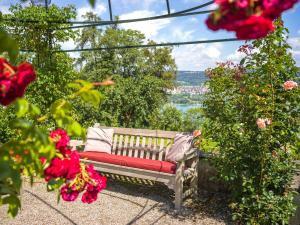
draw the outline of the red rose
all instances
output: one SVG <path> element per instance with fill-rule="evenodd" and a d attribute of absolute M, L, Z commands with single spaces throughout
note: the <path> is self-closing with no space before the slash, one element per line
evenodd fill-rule
<path fill-rule="evenodd" d="M 0 80 L 0 99 L 5 97 L 6 95 L 9 91 L 12 85 L 12 81 L 10 80 Z"/>
<path fill-rule="evenodd" d="M 274 31 L 274 26 L 272 21 L 261 16 L 250 16 L 249 18 L 241 23 L 238 29 L 236 29 L 236 34 L 237 38 L 241 40 L 256 39 L 265 37 L 268 33 Z"/>
<path fill-rule="evenodd" d="M 46 168 L 44 172 L 46 182 L 47 181 L 51 180 L 49 179 L 54 179 L 60 177 L 64 177 L 67 172 L 68 166 L 64 161 L 56 157 L 53 160 L 52 158 L 50 165 Z"/>
<path fill-rule="evenodd" d="M 249 0 L 236 0 L 236 4 L 237 8 L 243 8 L 243 9 L 247 8 L 250 4 Z"/>
<path fill-rule="evenodd" d="M 31 64 L 27 63 L 22 64 L 17 67 L 15 67 L 9 64 L 4 58 L 0 58 L 0 104 L 4 105 L 5 106 L 10 104 L 18 97 L 23 97 L 24 94 L 27 87 L 30 83 L 36 79 L 36 75 L 34 70 Z"/>
<path fill-rule="evenodd" d="M 25 91 L 27 87 L 30 83 L 36 79 L 36 75 L 33 69 L 31 64 L 27 63 L 22 63 L 24 64 L 20 64 L 17 69 L 18 72 L 16 78 L 16 93 L 17 97 L 23 97 Z"/>
<path fill-rule="evenodd" d="M 50 138 L 52 139 L 56 146 L 56 149 L 60 151 L 64 155 L 72 153 L 68 146 L 70 140 L 69 136 L 68 136 L 66 131 L 62 129 L 58 129 L 53 131 L 50 134 Z"/>
<path fill-rule="evenodd" d="M 89 204 L 97 200 L 98 194 L 98 192 L 96 191 L 86 191 L 82 196 L 81 200 L 82 200 L 83 203 L 87 203 Z"/>
<path fill-rule="evenodd" d="M 80 173 L 80 165 L 79 156 L 77 152 L 75 151 L 74 150 L 71 154 L 69 159 L 64 159 L 63 162 L 65 164 L 67 169 L 65 175 L 64 173 L 64 178 L 68 179 L 72 179 L 75 178 L 78 173 Z"/>
<path fill-rule="evenodd" d="M 44 172 L 45 178 L 46 181 L 60 177 L 61 178 L 71 179 L 75 178 L 78 173 L 80 173 L 80 167 L 79 158 L 77 158 L 78 154 L 76 153 L 72 153 L 71 158 L 67 158 L 63 160 L 56 157 L 52 159 L 50 165 L 46 168 Z"/>
<path fill-rule="evenodd" d="M 77 191 L 75 191 L 68 187 L 70 186 L 66 185 L 62 187 L 60 191 L 61 195 L 63 199 L 63 200 L 68 201 L 74 201 L 78 198 L 79 194 L 79 192 Z"/>

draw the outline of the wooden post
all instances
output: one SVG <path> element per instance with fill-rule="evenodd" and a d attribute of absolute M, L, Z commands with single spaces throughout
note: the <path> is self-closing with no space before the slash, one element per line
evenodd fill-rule
<path fill-rule="evenodd" d="M 184 161 L 183 161 L 178 164 L 178 167 L 176 171 L 175 184 L 174 191 L 175 189 L 175 200 L 174 205 L 175 203 L 175 209 L 180 211 L 183 199 L 183 183 L 184 179 L 183 175 L 184 169 L 185 164 Z"/>
<path fill-rule="evenodd" d="M 192 167 L 194 169 L 193 176 L 191 182 L 191 187 L 194 191 L 193 195 L 196 197 L 197 197 L 198 193 L 198 180 L 199 164 L 199 158 L 197 153 L 197 158 L 196 156 L 193 160 Z"/>

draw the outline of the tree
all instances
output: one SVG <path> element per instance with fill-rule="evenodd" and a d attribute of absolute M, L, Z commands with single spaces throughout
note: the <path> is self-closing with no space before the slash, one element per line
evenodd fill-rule
<path fill-rule="evenodd" d="M 91 121 L 86 125 L 91 125 L 92 121 L 96 121 L 109 126 L 142 127 L 149 127 L 149 116 L 166 102 L 166 88 L 174 85 L 175 72 L 176 68 L 175 62 L 171 55 L 172 48 L 153 48 L 147 49 L 133 48 L 131 49 L 113 49 L 109 50 L 81 52 L 80 57 L 76 62 L 81 68 L 80 74 L 82 78 L 92 81 L 111 77 L 115 80 L 116 86 L 110 89 L 103 90 L 104 97 L 101 106 L 101 110 L 85 110 L 79 105 L 77 107 L 81 109 L 81 115 L 82 121 Z M 140 31 L 121 29 L 115 25 L 102 30 L 90 27 L 82 29 L 81 34 L 77 40 L 77 48 L 80 49 L 87 47 L 96 48 L 106 48 L 118 46 L 139 45 L 145 42 L 145 36 Z M 101 21 L 98 17 L 91 13 L 89 13 L 85 15 L 86 20 Z M 155 43 L 150 40 L 149 43 Z"/>
<path fill-rule="evenodd" d="M 183 127 L 183 119 L 181 111 L 180 111 L 175 107 L 171 105 L 167 105 L 162 108 L 157 110 L 152 113 L 150 121 L 150 125 L 152 129 L 156 129 L 172 131 L 182 131 Z"/>

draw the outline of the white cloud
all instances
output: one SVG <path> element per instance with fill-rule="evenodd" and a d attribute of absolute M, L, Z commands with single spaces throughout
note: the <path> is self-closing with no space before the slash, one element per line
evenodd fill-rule
<path fill-rule="evenodd" d="M 122 6 L 122 7 L 133 8 L 133 6 L 136 10 L 136 8 L 140 8 L 144 10 L 147 10 L 151 8 L 151 6 L 152 6 L 156 3 L 161 3 L 161 0 L 141 0 L 143 1 L 139 0 L 120 0 L 122 1 L 118 0 L 121 2 Z"/>
<path fill-rule="evenodd" d="M 9 14 L 10 13 L 9 10 L 9 6 L 4 6 L 0 5 L 0 9 L 1 13 L 5 14 Z"/>
<path fill-rule="evenodd" d="M 236 50 L 234 53 L 229 54 L 226 58 L 226 59 L 235 63 L 239 63 L 244 56 L 245 58 L 245 54 Z"/>
<path fill-rule="evenodd" d="M 107 11 L 107 10 L 106 6 L 102 3 L 97 3 L 95 7 L 96 8 L 93 8 L 89 5 L 83 6 L 85 7 L 78 8 L 77 13 L 77 20 L 82 20 L 83 18 L 82 16 L 86 14 L 88 12 L 93 12 L 93 13 L 98 15 L 99 16 L 100 16 Z"/>
<path fill-rule="evenodd" d="M 61 43 L 60 43 L 62 47 L 63 50 L 68 50 L 77 48 L 76 47 L 75 42 L 73 40 L 69 40 L 69 41 Z M 77 58 L 81 55 L 80 54 L 79 52 L 69 52 L 71 53 L 67 53 L 73 58 Z"/>
<path fill-rule="evenodd" d="M 296 61 L 297 66 L 300 66 L 300 38 L 299 36 L 297 37 L 290 38 L 289 37 L 288 42 L 291 46 L 293 48 L 289 51 L 291 52 L 293 56 Z M 300 31 L 298 31 L 298 32 L 300 36 Z"/>
<path fill-rule="evenodd" d="M 173 56 L 175 59 L 179 70 L 204 70 L 210 67 L 214 67 L 216 63 L 217 62 L 221 61 L 221 55 L 223 47 L 223 45 L 219 43 L 215 43 L 213 44 L 206 44 L 192 45 L 179 47 L 174 49 L 173 52 Z"/>
<path fill-rule="evenodd" d="M 206 8 L 204 9 L 207 10 L 214 10 L 218 8 L 218 5 L 215 3 L 214 3 L 210 5 Z"/>
<path fill-rule="evenodd" d="M 199 23 L 198 19 L 195 17 L 190 17 L 188 20 L 193 23 Z"/>
<path fill-rule="evenodd" d="M 147 39 L 155 39 L 159 32 L 161 30 L 167 26 L 171 22 L 170 19 L 163 19 L 159 20 L 147 21 L 131 23 L 123 24 L 121 26 L 122 28 L 129 29 L 137 30 L 141 32 L 145 35 Z M 155 16 L 155 12 L 154 11 L 142 10 L 137 10 L 139 11 L 134 11 L 130 13 L 120 15 L 120 19 L 122 20 L 127 19 L 141 18 Z"/>
<path fill-rule="evenodd" d="M 172 29 L 172 34 L 171 32 L 172 38 L 173 40 L 180 41 L 186 41 L 192 39 L 193 35 L 193 32 L 194 34 L 195 30 L 184 31 L 183 28 L 183 27 L 178 26 L 173 28 Z M 169 39 L 170 41 L 170 38 Z"/>

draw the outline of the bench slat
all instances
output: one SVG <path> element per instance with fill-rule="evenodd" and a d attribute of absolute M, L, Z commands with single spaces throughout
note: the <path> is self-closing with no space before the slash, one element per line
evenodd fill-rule
<path fill-rule="evenodd" d="M 119 139 L 117 146 L 119 146 L 117 148 L 116 155 L 121 155 L 122 154 L 123 142 L 123 135 L 121 135 L 120 134 Z"/>
<path fill-rule="evenodd" d="M 157 148 L 158 144 L 157 145 L 158 139 L 159 138 L 153 138 L 153 144 L 152 149 L 153 149 L 151 158 L 152 160 L 156 160 L 158 157 L 157 158 L 158 154 L 159 149 Z"/>
<path fill-rule="evenodd" d="M 136 138 L 135 147 L 140 147 L 140 138 L 138 135 Z M 138 158 L 138 153 L 140 152 L 136 149 L 135 151 L 134 149 L 134 157 L 137 158 Z"/>
<path fill-rule="evenodd" d="M 118 139 L 118 135 L 114 134 L 113 145 L 112 150 L 112 154 L 116 154 Z"/>
<path fill-rule="evenodd" d="M 127 135 L 125 136 L 124 145 L 122 149 L 122 156 L 126 156 L 127 154 L 128 148 L 128 144 L 129 136 Z"/>
<path fill-rule="evenodd" d="M 146 159 L 150 159 L 150 155 L 152 147 L 152 138 L 150 137 L 149 136 L 147 145 L 146 150 Z"/>
<path fill-rule="evenodd" d="M 165 140 L 166 139 L 162 138 L 160 140 L 159 152 L 160 151 L 159 153 L 158 160 L 162 161 L 163 160 L 164 144 Z"/>
<path fill-rule="evenodd" d="M 129 146 L 128 155 L 129 157 L 133 157 L 133 153 L 134 149 L 133 151 L 134 145 L 134 138 L 136 137 L 132 136 L 130 138 L 130 142 Z"/>
<path fill-rule="evenodd" d="M 146 137 L 142 137 L 142 142 L 141 146 L 142 150 L 140 150 L 140 157 L 138 158 L 144 158 L 145 152 L 144 148 L 146 143 Z"/>

